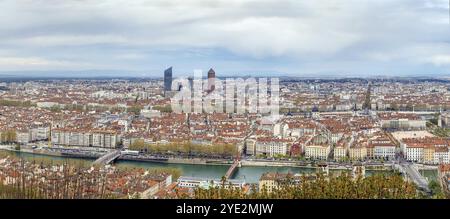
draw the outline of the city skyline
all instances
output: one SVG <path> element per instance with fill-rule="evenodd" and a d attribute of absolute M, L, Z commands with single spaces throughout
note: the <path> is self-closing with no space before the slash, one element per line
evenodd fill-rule
<path fill-rule="evenodd" d="M 166 90 L 165 79 L 149 80 L 120 79 L 64 80 L 20 80 L 3 82 L 0 86 L 0 159 L 0 197 L 18 197 L 1 185 L 22 193 L 25 188 L 16 182 L 21 179 L 27 188 L 44 189 L 46 184 L 36 184 L 37 180 L 52 174 L 51 170 L 59 165 L 51 162 L 69 158 L 73 163 L 83 161 L 84 169 L 72 169 L 72 177 L 67 178 L 64 169 L 60 169 L 58 180 L 50 182 L 53 188 L 46 193 L 27 193 L 23 198 L 51 197 L 56 198 L 209 198 L 224 181 L 242 193 L 239 198 L 309 198 L 314 194 L 321 198 L 380 198 L 379 191 L 400 186 L 406 190 L 385 194 L 387 198 L 445 198 L 449 193 L 450 177 L 450 116 L 449 81 L 443 80 L 285 80 L 271 85 L 267 91 L 258 85 L 258 104 L 254 105 L 255 89 L 242 89 L 243 82 L 235 83 L 236 95 L 229 95 L 225 101 L 215 94 L 220 93 L 220 85 L 203 91 L 201 108 L 195 108 L 198 98 L 183 95 L 182 105 L 194 103 L 194 110 L 177 111 L 179 89 Z M 361 192 L 353 193 L 334 191 L 299 196 L 303 183 L 325 183 L 329 179 L 340 179 L 354 185 Z M 43 166 L 25 158 L 25 167 L 18 176 L 14 171 L 21 163 L 22 156 L 43 156 L 51 165 Z M 280 196 L 283 186 L 276 183 L 292 177 L 296 192 Z M 75 181 L 88 181 L 102 173 L 108 174 L 107 180 L 96 184 L 76 184 Z M 122 164 L 143 168 L 156 174 L 148 174 L 142 170 L 121 172 Z M 220 73 L 210 69 L 209 79 L 219 80 Z M 170 66 L 166 71 L 166 83 L 172 79 Z M 68 193 L 59 189 L 61 184 L 70 184 Z M 234 93 L 234 85 L 225 87 L 226 94 Z M 365 183 L 373 183 L 375 189 L 366 189 Z M 231 194 L 220 196 L 225 199 L 236 197 Z M 376 182 L 383 179 L 393 182 L 386 184 Z M 83 173 L 92 172 L 96 174 L 83 177 Z M 102 192 L 103 183 L 109 184 Z M 340 183 L 329 185 L 338 188 Z M 224 112 L 221 106 L 227 106 Z"/>
<path fill-rule="evenodd" d="M 272 216 L 281 218 L 278 214 L 324 217 L 343 215 L 363 215 L 375 209 L 372 203 L 364 204 L 364 200 L 396 201 L 376 206 L 386 214 L 391 210 L 408 218 L 418 212 L 441 213 L 448 210 L 436 201 L 450 200 L 450 0 L 112 0 L 0 0 L 0 201 L 5 200 L 4 213 L 36 212 L 51 215 L 79 214 L 83 217 L 111 213 L 116 217 L 129 218 L 134 213 L 169 216 Z M 65 199 L 98 200 L 99 204 L 60 204 Z M 110 200 L 103 208 L 101 201 L 106 199 L 117 199 L 117 208 Z M 144 199 L 142 206 L 124 200 Z M 26 199 L 38 200 L 31 204 L 19 203 Z M 411 198 L 430 203 L 410 203 Z M 41 204 L 48 199 L 52 204 Z"/>
<path fill-rule="evenodd" d="M 116 76 L 160 77 L 162 69 L 173 65 L 176 69 L 173 76 L 189 76 L 193 70 L 214 68 L 220 75 L 233 76 L 244 74 L 255 76 L 377 76 L 448 76 L 450 72 L 450 25 L 448 21 L 448 1 L 444 0 L 342 1 L 222 1 L 211 2 L 198 0 L 184 1 L 135 1 L 131 4 L 124 1 L 59 1 L 49 5 L 44 1 L 13 1 L 7 0 L 0 3 L 4 11 L 0 24 L 0 75 L 33 75 L 60 76 L 70 74 L 74 77 L 92 72 L 101 76 L 112 74 Z"/>

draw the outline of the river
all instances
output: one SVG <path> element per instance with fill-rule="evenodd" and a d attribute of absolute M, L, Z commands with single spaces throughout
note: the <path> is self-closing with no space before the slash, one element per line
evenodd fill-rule
<path fill-rule="evenodd" d="M 183 164 L 161 163 L 130 161 L 119 161 L 114 164 L 119 167 L 137 168 L 144 168 L 148 169 L 165 167 L 172 168 L 176 168 L 182 171 L 182 176 L 184 176 L 215 178 L 220 178 L 225 174 L 229 167 L 228 165 L 203 165 Z M 296 173 L 312 173 L 316 171 L 315 169 L 302 167 L 260 167 L 246 166 L 238 169 L 233 176 L 233 179 L 242 179 L 249 183 L 257 183 L 261 175 L 266 172 L 276 172 L 285 173 L 289 172 Z M 44 159 L 49 159 L 52 161 L 68 161 L 73 163 L 80 162 L 92 162 L 94 159 L 74 158 L 68 158 L 45 155 L 16 152 L 5 152 L 11 155 L 17 157 L 25 158 L 38 161 Z M 431 179 L 435 179 L 437 175 L 437 171 L 429 170 L 423 170 L 422 173 L 427 177 Z M 390 171 L 379 171 L 367 170 L 365 175 L 371 175 L 375 173 L 390 173 Z M 342 170 L 331 170 L 331 172 L 338 172 Z"/>

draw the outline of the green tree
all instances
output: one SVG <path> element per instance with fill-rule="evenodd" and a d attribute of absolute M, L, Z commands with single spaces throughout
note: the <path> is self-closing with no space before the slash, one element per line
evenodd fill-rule
<path fill-rule="evenodd" d="M 141 110 L 143 109 L 143 107 L 138 105 L 133 105 L 135 106 L 128 107 L 127 110 L 129 112 L 131 112 L 135 114 L 135 115 L 139 115 Z"/>
<path fill-rule="evenodd" d="M 445 198 L 445 195 L 444 195 L 441 187 L 439 183 L 435 180 L 431 180 L 429 183 L 428 187 L 429 187 L 431 191 L 434 198 L 437 198 L 441 199 Z"/>

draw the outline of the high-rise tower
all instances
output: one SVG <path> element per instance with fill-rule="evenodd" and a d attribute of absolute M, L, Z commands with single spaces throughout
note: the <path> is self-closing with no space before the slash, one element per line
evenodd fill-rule
<path fill-rule="evenodd" d="M 208 72 L 208 92 L 212 92 L 215 88 L 215 71 L 211 68 Z"/>
<path fill-rule="evenodd" d="M 164 91 L 171 91 L 172 81 L 172 67 L 169 68 L 164 71 Z"/>

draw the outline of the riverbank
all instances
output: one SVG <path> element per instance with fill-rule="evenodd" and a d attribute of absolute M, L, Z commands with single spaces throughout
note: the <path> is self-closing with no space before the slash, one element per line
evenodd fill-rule
<path fill-rule="evenodd" d="M 96 159 L 100 157 L 100 156 L 85 154 L 66 154 L 61 152 L 53 151 L 48 151 L 28 149 L 23 149 L 17 150 L 13 148 L 11 148 L 1 147 L 0 150 L 13 152 L 22 153 L 32 154 L 50 156 L 54 157 L 71 158 L 90 159 Z"/>
<path fill-rule="evenodd" d="M 120 157 L 117 161 L 149 162 L 150 163 L 175 164 L 198 165 L 209 165 L 230 166 L 234 161 L 228 160 L 211 159 L 193 158 L 189 159 L 185 158 L 168 158 L 145 156 L 137 156 L 125 155 Z M 37 154 L 42 155 L 69 158 L 94 159 L 99 158 L 103 154 L 87 153 L 77 153 L 52 151 L 39 149 L 25 149 L 17 150 L 11 147 L 1 147 L 0 150 L 4 150 L 21 153 Z M 315 169 L 320 168 L 314 163 L 287 161 L 274 161 L 252 160 L 241 160 L 241 166 L 246 167 L 287 167 L 300 168 Z M 352 165 L 350 164 L 340 165 L 338 164 L 329 164 L 329 170 L 352 170 Z M 391 170 L 390 165 L 385 165 L 379 166 L 373 165 L 367 167 L 367 169 L 374 170 L 380 170 L 387 171 Z"/>
<path fill-rule="evenodd" d="M 145 156 L 139 157 L 127 155 L 125 155 L 118 158 L 118 161 L 128 161 L 143 162 L 160 163 L 175 164 L 179 164 L 200 165 L 217 165 L 228 166 L 232 164 L 232 161 L 226 160 L 207 159 L 195 158 L 188 159 L 186 158 L 164 158 L 144 157 Z"/>
<path fill-rule="evenodd" d="M 170 163 L 166 162 L 148 162 L 129 160 L 119 160 L 113 164 L 120 168 L 142 168 L 146 169 L 165 168 L 170 168 L 179 169 L 183 176 L 206 178 L 213 178 L 220 179 L 227 171 L 230 165 L 224 164 L 211 164 L 209 163 L 201 165 L 197 164 Z M 274 163 L 255 162 L 250 165 L 241 165 L 231 179 L 240 179 L 250 183 L 258 183 L 259 180 L 262 174 L 269 172 L 309 174 L 317 172 L 317 167 L 300 166 L 290 165 L 274 165 Z M 32 160 L 36 160 L 40 162 L 43 160 L 48 160 L 58 162 L 69 162 L 75 164 L 84 163 L 85 165 L 89 165 L 96 159 L 88 158 L 82 158 L 62 156 L 53 156 L 35 153 L 29 153 L 17 151 L 11 151 L 3 150 L 7 155 Z M 392 170 L 381 170 L 366 168 L 366 175 L 392 173 Z M 421 173 L 429 179 L 435 179 L 437 176 L 437 170 L 421 170 Z M 343 171 L 349 171 L 348 169 L 344 170 L 335 168 L 331 168 L 329 173 L 337 173 Z"/>
<path fill-rule="evenodd" d="M 167 164 L 205 165 L 229 166 L 234 162 L 231 160 L 210 159 L 200 158 L 171 158 L 152 156 L 143 156 L 123 155 L 116 160 L 119 161 L 124 161 L 143 162 Z M 67 149 L 54 149 L 50 150 L 42 149 L 26 149 L 16 150 L 13 146 L 0 146 L 0 150 L 5 150 L 14 152 L 34 154 L 67 158 L 96 159 L 102 156 L 105 153 L 93 151 L 88 153 L 86 152 L 72 152 Z M 300 168 L 315 169 L 320 168 L 316 162 L 310 161 L 280 161 L 272 160 L 274 161 L 262 160 L 249 160 L 240 160 L 242 167 L 287 167 Z M 392 163 L 381 163 L 377 164 L 366 164 L 365 166 L 367 170 L 374 170 L 389 171 L 393 170 Z M 353 165 L 348 163 L 342 164 L 332 162 L 328 162 L 328 169 L 333 170 L 352 170 Z M 420 170 L 437 170 L 438 166 L 420 164 L 416 164 Z"/>

